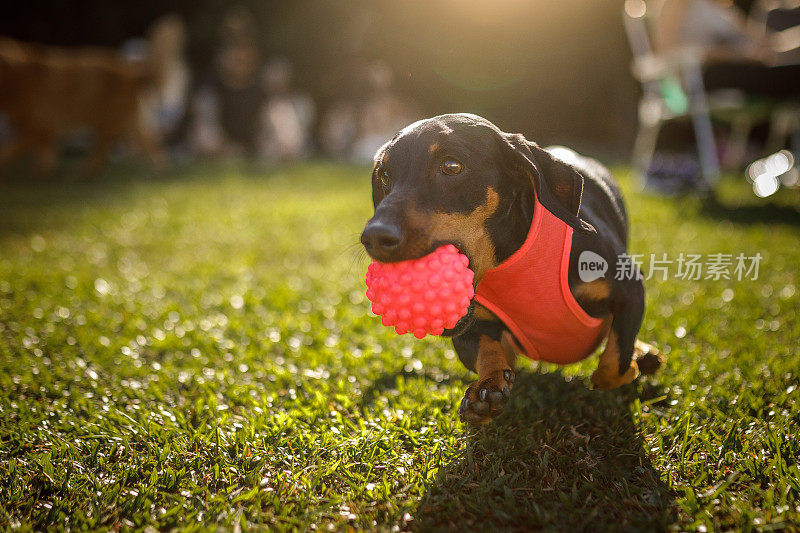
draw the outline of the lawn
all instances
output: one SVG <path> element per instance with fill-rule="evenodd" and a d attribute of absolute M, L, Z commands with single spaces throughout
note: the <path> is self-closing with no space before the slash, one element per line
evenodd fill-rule
<path fill-rule="evenodd" d="M 311 162 L 266 171 L 227 165 L 193 166 L 156 177 L 139 176 L 141 170 L 120 168 L 89 184 L 64 177 L 41 183 L 9 183 L 0 190 L 0 529 L 193 529 L 360 530 L 751 530 L 800 529 L 800 277 L 799 218 L 788 193 L 770 202 L 749 197 L 745 185 L 728 184 L 722 194 L 724 205 L 638 194 L 622 171 L 632 223 L 631 252 L 677 259 L 679 253 L 762 255 L 758 279 L 684 279 L 648 279 L 648 306 L 641 336 L 667 353 L 666 367 L 656 376 L 608 393 L 587 389 L 594 360 L 565 368 L 523 361 L 508 409 L 490 426 L 470 432 L 458 421 L 457 406 L 472 375 L 462 367 L 447 340 L 396 335 L 370 314 L 362 283 L 367 261 L 356 242 L 371 208 L 366 169 Z"/>

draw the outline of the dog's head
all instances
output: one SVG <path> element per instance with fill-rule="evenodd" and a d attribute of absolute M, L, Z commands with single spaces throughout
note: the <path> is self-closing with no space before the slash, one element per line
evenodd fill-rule
<path fill-rule="evenodd" d="M 520 135 L 504 133 L 488 120 L 469 114 L 449 114 L 415 122 L 405 128 L 377 151 L 372 176 L 372 192 L 375 212 L 362 233 L 361 240 L 371 258 L 383 262 L 395 262 L 422 257 L 444 244 L 453 244 L 469 258 L 477 286 L 486 271 L 496 267 L 522 245 L 532 222 L 535 205 L 534 194 L 547 209 L 579 231 L 592 231 L 591 227 L 578 217 L 583 184 L 582 175 Z"/>

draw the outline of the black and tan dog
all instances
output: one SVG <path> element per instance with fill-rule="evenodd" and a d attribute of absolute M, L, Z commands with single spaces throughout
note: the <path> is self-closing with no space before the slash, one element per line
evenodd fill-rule
<path fill-rule="evenodd" d="M 443 335 L 450 336 L 461 361 L 479 376 L 467 389 L 460 410 L 462 421 L 483 425 L 504 408 L 515 379 L 514 362 L 517 351 L 537 359 L 537 350 L 553 352 L 553 338 L 564 343 L 578 360 L 591 354 L 602 339 L 607 341 L 591 381 L 597 389 L 611 389 L 633 381 L 640 373 L 653 373 L 662 362 L 656 350 L 636 339 L 644 312 L 644 286 L 634 267 L 631 275 L 595 275 L 588 282 L 578 267 L 584 253 L 615 268 L 627 246 L 627 219 L 619 190 L 605 166 L 564 148 L 545 150 L 517 134 L 506 134 L 484 118 L 468 114 L 450 114 L 419 121 L 408 126 L 377 151 L 372 178 L 374 212 L 360 238 L 371 258 L 386 263 L 418 258 L 449 242 L 469 258 L 477 294 L 467 315 Z M 543 272 L 520 284 L 512 277 L 508 293 L 535 302 L 521 309 L 545 324 L 542 339 L 537 340 L 536 326 L 519 327 L 526 317 L 506 315 L 504 304 L 490 305 L 483 286 L 507 279 L 495 274 L 513 263 L 518 270 L 526 264 Z M 563 308 L 574 311 L 563 313 L 594 328 L 598 342 L 576 346 L 569 322 L 553 327 L 548 313 Z M 533 235 L 547 224 L 563 232 L 546 240 Z M 564 363 L 555 344 L 555 355 L 540 358 Z M 536 281 L 542 279 L 542 295 Z M 552 275 L 541 268 L 555 269 Z M 546 292 L 556 292 L 554 300 Z"/>

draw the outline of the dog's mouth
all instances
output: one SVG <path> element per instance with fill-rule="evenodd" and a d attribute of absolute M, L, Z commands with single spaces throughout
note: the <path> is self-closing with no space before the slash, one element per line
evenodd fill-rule
<path fill-rule="evenodd" d="M 400 256 L 393 257 L 388 261 L 375 257 L 368 253 L 375 261 L 391 263 L 418 259 L 432 253 L 440 247 L 448 244 L 455 246 L 460 253 L 465 255 L 468 259 L 468 267 L 474 271 L 474 263 L 472 258 L 468 252 L 464 250 L 463 243 L 451 240 L 441 240 L 430 243 L 427 247 L 421 246 L 414 246 L 407 249 L 405 253 Z M 441 336 L 444 337 L 454 337 L 462 334 L 473 325 L 475 320 L 474 315 L 474 308 L 475 302 L 473 297 L 466 314 L 460 318 L 453 328 L 445 329 Z M 477 281 L 473 280 L 473 288 L 477 291 Z"/>
<path fill-rule="evenodd" d="M 469 262 L 467 266 L 474 271 L 474 263 L 470 254 L 464 250 L 463 243 L 452 240 L 436 240 L 427 245 L 421 243 L 419 244 L 413 243 L 412 245 L 404 247 L 401 254 L 393 255 L 390 257 L 384 257 L 380 255 L 372 253 L 370 250 L 365 248 L 368 256 L 375 261 L 383 263 L 394 263 L 419 259 L 432 253 L 442 246 L 447 245 L 453 245 L 459 252 L 467 257 Z"/>
<path fill-rule="evenodd" d="M 423 256 L 431 253 L 440 247 L 448 244 L 455 246 L 458 252 L 466 256 L 468 260 L 468 265 L 466 266 L 474 272 L 476 272 L 474 266 L 475 264 L 471 255 L 467 250 L 466 252 L 463 244 L 457 241 L 436 241 L 431 245 L 430 249 L 420 256 Z M 477 290 L 477 272 L 476 276 L 473 280 L 473 288 Z"/>
<path fill-rule="evenodd" d="M 454 327 L 449 329 L 445 329 L 440 336 L 445 337 L 455 337 L 460 335 L 467 331 L 475 322 L 474 311 L 474 297 L 468 308 L 467 314 L 460 318 Z"/>

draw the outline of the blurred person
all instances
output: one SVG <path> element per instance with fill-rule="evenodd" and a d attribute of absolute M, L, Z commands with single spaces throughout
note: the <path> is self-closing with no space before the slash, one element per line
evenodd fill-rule
<path fill-rule="evenodd" d="M 11 162 L 31 152 L 37 154 L 34 175 L 43 176 L 51 173 L 57 161 L 61 144 L 66 136 L 82 128 L 91 134 L 92 148 L 85 172 L 91 175 L 99 172 L 113 143 L 122 140 L 131 142 L 145 152 L 153 164 L 160 166 L 164 160 L 164 155 L 156 134 L 143 118 L 142 98 L 152 80 L 145 64 L 125 60 L 116 50 L 97 48 L 61 48 L 21 42 L 0 36 L 0 108 L 13 132 L 12 140 L 0 147 L 0 171 Z"/>
<path fill-rule="evenodd" d="M 269 61 L 264 73 L 264 82 L 269 95 L 268 100 L 261 110 L 262 129 L 259 146 L 259 155 L 266 161 L 290 160 L 308 156 L 311 151 L 311 128 L 315 115 L 314 101 L 307 95 L 293 90 L 292 85 L 293 68 L 288 59 L 280 57 Z"/>
<path fill-rule="evenodd" d="M 332 105 L 323 119 L 320 135 L 325 151 L 335 157 L 358 163 L 369 163 L 377 149 L 384 143 L 386 138 L 391 138 L 407 124 L 414 121 L 419 114 L 417 107 L 414 103 L 396 93 L 392 88 L 393 74 L 390 67 L 380 60 L 364 66 L 360 74 L 367 89 L 366 95 L 360 100 L 345 99 Z"/>
<path fill-rule="evenodd" d="M 320 145 L 325 154 L 337 160 L 348 160 L 358 132 L 357 120 L 358 110 L 357 102 L 350 100 L 341 100 L 330 106 L 323 116 L 319 133 Z"/>
<path fill-rule="evenodd" d="M 260 77 L 262 64 L 261 54 L 256 37 L 255 21 L 249 11 L 242 7 L 236 7 L 228 12 L 224 18 L 221 30 L 222 44 L 215 60 L 214 70 L 207 80 L 198 88 L 192 103 L 192 123 L 190 135 L 190 142 L 195 151 L 203 155 L 226 156 L 253 156 L 257 154 L 261 117 L 261 109 L 268 98 Z"/>
<path fill-rule="evenodd" d="M 768 32 L 762 22 L 760 30 L 729 0 L 664 0 L 660 6 L 654 30 L 654 44 L 658 53 L 668 59 L 675 58 L 680 65 L 687 59 L 699 62 L 704 90 L 722 95 L 732 106 L 744 107 L 754 101 L 768 108 L 779 102 L 795 101 L 800 95 L 800 65 L 783 63 L 789 56 L 777 53 L 771 45 Z M 655 188 L 665 190 L 681 190 L 688 184 L 696 184 L 702 171 L 694 155 L 687 153 L 670 153 L 662 148 L 653 157 L 648 173 L 648 182 Z M 729 160 L 738 166 L 756 157 L 765 147 L 757 148 L 747 158 L 747 139 L 736 138 L 731 132 L 732 143 L 717 142 L 717 149 L 723 160 Z M 771 141 L 767 138 L 766 147 L 773 150 L 782 148 Z"/>
<path fill-rule="evenodd" d="M 690 53 L 700 58 L 703 66 L 703 78 L 706 90 L 729 89 L 738 89 L 748 94 L 780 99 L 800 97 L 800 64 L 776 64 L 778 58 L 765 36 L 748 28 L 746 15 L 728 0 L 664 0 L 656 23 L 655 42 L 657 50 L 664 55 Z"/>
<path fill-rule="evenodd" d="M 147 59 L 153 82 L 152 88 L 146 96 L 145 107 L 148 119 L 158 131 L 166 144 L 173 144 L 177 139 L 182 121 L 185 115 L 189 88 L 191 80 L 190 72 L 184 56 L 186 40 L 186 30 L 184 21 L 178 14 L 168 14 L 158 19 L 151 27 L 148 33 L 148 50 Z"/>
<path fill-rule="evenodd" d="M 143 118 L 150 129 L 158 133 L 162 143 L 166 146 L 173 146 L 178 143 L 185 117 L 189 87 L 191 79 L 189 69 L 184 57 L 186 30 L 184 20 L 178 14 L 168 14 L 159 18 L 151 25 L 146 38 L 134 38 L 125 42 L 122 47 L 123 55 L 129 60 L 141 63 L 146 66 L 150 82 L 142 98 Z"/>
<path fill-rule="evenodd" d="M 370 162 L 377 150 L 387 139 L 392 137 L 407 124 L 414 121 L 419 114 L 413 105 L 408 101 L 402 98 L 392 90 L 392 86 L 394 75 L 390 67 L 379 60 L 368 66 L 366 73 L 371 93 L 360 111 L 358 119 L 358 127 L 359 133 L 353 147 L 353 158 L 359 162 Z"/>

